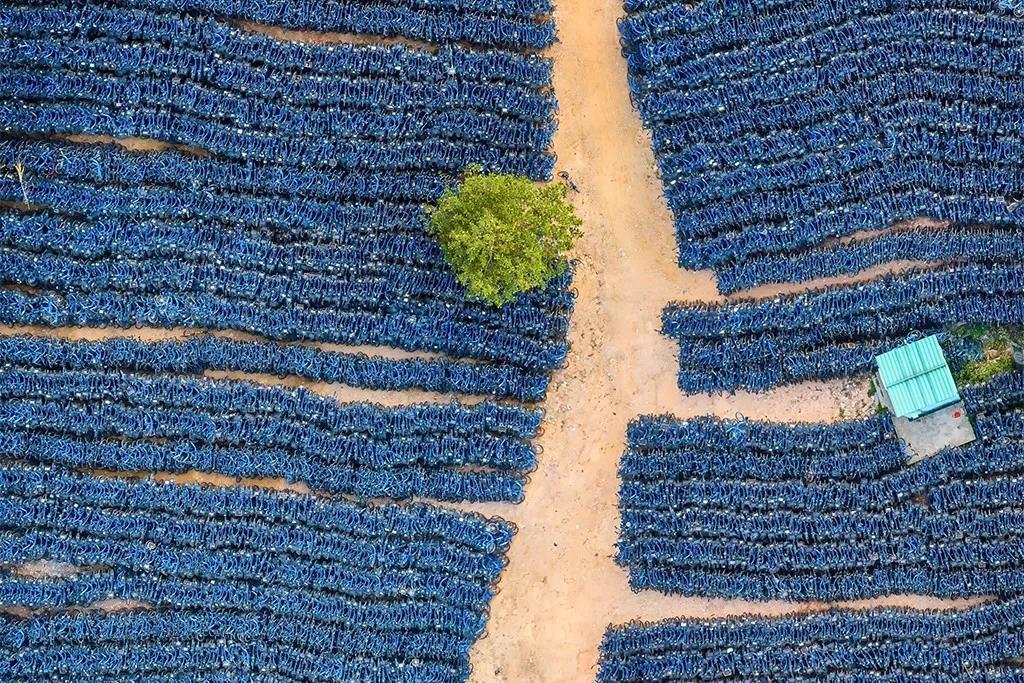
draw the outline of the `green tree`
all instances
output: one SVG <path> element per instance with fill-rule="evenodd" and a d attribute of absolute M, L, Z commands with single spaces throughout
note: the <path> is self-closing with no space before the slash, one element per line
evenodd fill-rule
<path fill-rule="evenodd" d="M 582 234 L 579 229 L 581 222 L 565 198 L 566 187 L 556 184 L 538 185 L 521 176 L 480 173 L 471 169 L 457 188 L 445 190 L 436 207 L 428 208 L 430 232 L 438 237 L 446 259 L 452 267 L 459 282 L 466 287 L 468 296 L 498 306 L 510 301 L 519 293 L 540 287 L 564 271 L 566 264 L 563 255 Z"/>

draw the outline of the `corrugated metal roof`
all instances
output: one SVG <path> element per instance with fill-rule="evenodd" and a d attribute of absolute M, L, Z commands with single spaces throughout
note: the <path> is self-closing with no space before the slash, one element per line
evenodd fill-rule
<path fill-rule="evenodd" d="M 933 336 L 907 344 L 877 357 L 880 378 L 889 396 L 895 416 L 912 419 L 957 402 L 960 397 L 937 337 Z"/>

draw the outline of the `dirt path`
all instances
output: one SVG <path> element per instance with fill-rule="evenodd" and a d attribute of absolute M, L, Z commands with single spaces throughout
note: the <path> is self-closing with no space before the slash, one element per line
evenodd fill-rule
<path fill-rule="evenodd" d="M 488 506 L 484 509 L 517 522 L 519 530 L 490 615 L 487 635 L 474 647 L 474 683 L 561 683 L 594 681 L 599 641 L 607 624 L 678 616 L 723 615 L 753 611 L 775 613 L 793 610 L 793 606 L 684 599 L 651 592 L 631 593 L 625 573 L 612 562 L 617 532 L 617 463 L 629 418 L 646 413 L 742 415 L 780 420 L 837 419 L 843 406 L 848 416 L 865 391 L 856 383 L 808 384 L 783 389 L 766 396 L 686 397 L 675 386 L 675 344 L 658 333 L 661 308 L 671 299 L 718 299 L 710 273 L 683 272 L 676 265 L 670 215 L 664 202 L 648 138 L 631 106 L 615 23 L 621 12 L 621 0 L 560 0 L 556 14 L 561 42 L 554 50 L 556 91 L 560 102 L 560 125 L 555 141 L 559 170 L 567 170 L 583 190 L 575 199 L 587 231 L 579 246 L 578 298 L 571 329 L 572 349 L 567 368 L 557 376 L 549 393 L 540 464 L 529 485 L 525 502 L 518 506 Z M 919 605 L 939 602 L 916 600 Z"/>

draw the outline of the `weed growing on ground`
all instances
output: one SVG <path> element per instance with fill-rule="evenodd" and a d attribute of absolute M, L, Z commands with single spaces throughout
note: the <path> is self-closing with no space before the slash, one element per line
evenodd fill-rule
<path fill-rule="evenodd" d="M 954 379 L 958 386 L 988 382 L 998 374 L 1014 370 L 1016 366 L 1013 356 L 1014 346 L 1024 346 L 1024 335 L 1020 328 L 977 325 L 966 325 L 952 330 L 954 334 L 981 343 L 983 357 L 977 360 L 967 361 L 954 370 Z"/>

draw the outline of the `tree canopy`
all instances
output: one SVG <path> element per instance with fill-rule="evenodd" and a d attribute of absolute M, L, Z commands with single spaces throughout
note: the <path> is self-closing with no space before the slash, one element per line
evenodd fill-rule
<path fill-rule="evenodd" d="M 565 270 L 566 263 L 564 255 L 581 235 L 581 222 L 566 199 L 567 188 L 559 184 L 538 185 L 521 176 L 498 174 L 483 174 L 471 170 L 456 188 L 446 190 L 435 207 L 429 209 L 430 230 L 439 240 L 446 259 L 452 267 L 459 282 L 466 287 L 468 296 L 498 306 L 513 300 L 517 294 L 540 287 Z"/>

